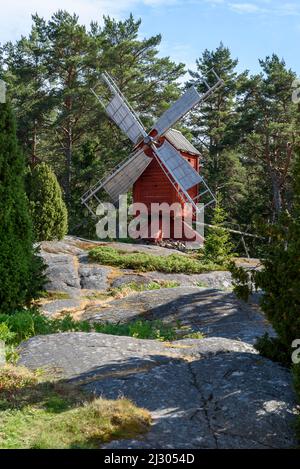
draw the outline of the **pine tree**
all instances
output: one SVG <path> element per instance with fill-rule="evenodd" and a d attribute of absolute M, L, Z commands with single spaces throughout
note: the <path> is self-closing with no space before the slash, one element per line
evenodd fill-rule
<path fill-rule="evenodd" d="M 264 293 L 261 306 L 267 317 L 272 324 L 284 346 L 289 350 L 294 339 L 300 338 L 300 278 L 299 274 L 300 270 L 300 154 L 298 154 L 293 167 L 293 181 L 294 193 L 292 214 L 284 213 L 281 218 L 280 222 L 276 227 L 271 227 L 272 243 L 264 263 L 264 269 L 256 275 L 256 283 L 263 289 Z"/>
<path fill-rule="evenodd" d="M 271 241 L 262 260 L 262 269 L 258 271 L 248 271 L 242 268 L 232 267 L 232 272 L 236 285 L 235 290 L 239 297 L 247 299 L 250 293 L 255 289 L 261 288 L 263 292 L 261 303 L 261 307 L 267 318 L 271 323 L 278 336 L 276 339 L 265 337 L 258 342 L 258 348 L 264 353 L 273 358 L 282 358 L 285 353 L 289 364 L 292 351 L 291 346 L 293 340 L 300 338 L 300 317 L 299 313 L 300 307 L 300 233 L 300 154 L 297 155 L 293 168 L 293 186 L 294 190 L 293 205 L 291 213 L 286 211 L 282 213 L 277 224 L 267 224 L 264 228 L 265 234 Z"/>
<path fill-rule="evenodd" d="M 201 94 L 208 90 L 203 82 L 203 77 L 211 86 L 216 82 L 216 78 L 212 72 L 213 68 L 224 82 L 224 86 L 218 90 L 203 104 L 199 110 L 192 113 L 190 121 L 196 141 L 201 147 L 204 165 L 203 170 L 213 191 L 223 194 L 223 200 L 225 197 L 227 188 L 224 186 L 223 175 L 224 165 L 227 161 L 223 152 L 232 150 L 236 145 L 238 139 L 235 131 L 235 127 L 238 117 L 236 110 L 236 101 L 239 85 L 245 80 L 247 73 L 238 74 L 236 70 L 238 63 L 237 59 L 232 58 L 230 50 L 221 43 L 215 50 L 211 51 L 206 49 L 200 58 L 196 60 L 197 71 L 193 72 L 189 72 L 192 78 L 187 84 L 196 86 Z M 230 168 L 231 163 L 229 160 L 226 167 Z"/>
<path fill-rule="evenodd" d="M 49 39 L 45 33 L 45 21 L 37 16 L 28 38 L 23 36 L 15 43 L 8 42 L 3 48 L 5 56 L 6 71 L 4 75 L 6 80 L 9 85 L 8 90 L 10 98 L 15 110 L 16 118 L 18 123 L 17 136 L 20 145 L 29 164 L 33 165 L 38 161 L 43 160 L 44 150 L 44 139 L 45 135 L 49 129 L 50 121 L 50 114 L 53 107 L 53 97 L 45 83 L 47 79 L 47 65 L 45 61 L 45 57 L 48 46 Z"/>
<path fill-rule="evenodd" d="M 9 103 L 0 104 L 0 280 L 0 312 L 13 313 L 15 309 L 24 305 L 37 295 L 43 284 L 42 267 L 41 259 L 37 257 L 32 245 L 33 236 L 29 208 L 24 186 L 24 158 L 17 145 L 15 122 Z"/>
<path fill-rule="evenodd" d="M 274 54 L 259 62 L 262 70 L 261 74 L 252 76 L 244 82 L 240 90 L 241 95 L 239 113 L 240 117 L 238 125 L 242 139 L 242 147 L 245 164 L 254 165 L 265 174 L 262 182 L 265 186 L 265 192 L 264 203 L 268 210 L 268 217 L 270 221 L 275 222 L 283 210 L 290 205 L 291 170 L 294 151 L 299 141 L 299 133 L 296 121 L 297 117 L 297 107 L 291 100 L 292 84 L 296 76 L 294 72 L 286 67 L 284 60 L 280 60 L 278 56 Z"/>
<path fill-rule="evenodd" d="M 33 222 L 35 236 L 37 241 L 41 241 L 57 239 L 61 239 L 66 235 L 68 226 L 68 215 L 66 207 L 62 197 L 62 191 L 55 175 L 50 166 L 44 163 L 35 166 L 28 178 L 28 195 L 30 202 L 31 213 Z"/>
<path fill-rule="evenodd" d="M 209 261 L 211 261 L 222 266 L 226 265 L 232 256 L 232 244 L 230 240 L 230 234 L 223 226 L 226 218 L 226 214 L 224 210 L 221 205 L 220 198 L 219 198 L 215 207 L 211 223 L 214 227 L 209 229 L 208 234 L 205 239 L 204 246 L 204 258 Z"/>

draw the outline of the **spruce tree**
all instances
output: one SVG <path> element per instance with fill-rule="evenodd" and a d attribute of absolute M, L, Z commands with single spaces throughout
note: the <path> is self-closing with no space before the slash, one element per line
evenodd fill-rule
<path fill-rule="evenodd" d="M 61 239 L 66 235 L 68 227 L 68 215 L 66 207 L 62 197 L 62 191 L 55 175 L 50 166 L 45 163 L 42 163 L 34 167 L 28 179 L 28 195 L 30 202 L 31 214 L 33 222 L 35 237 L 37 241 L 41 241 L 57 239 Z"/>
<path fill-rule="evenodd" d="M 43 283 L 41 259 L 36 256 L 32 243 L 33 239 L 29 207 L 24 186 L 24 158 L 17 145 L 15 121 L 9 103 L 0 104 L 0 280 L 0 312 L 13 313 L 17 308 L 25 305 L 35 296 L 41 288 Z"/>
<path fill-rule="evenodd" d="M 228 231 L 223 227 L 226 216 L 225 212 L 220 203 L 220 199 L 218 199 L 216 206 L 214 210 L 213 217 L 211 223 L 213 226 L 213 228 L 209 228 L 208 234 L 205 239 L 204 248 L 204 256 L 206 260 L 211 261 L 222 266 L 228 262 L 232 256 L 232 244 L 230 240 L 230 235 Z"/>

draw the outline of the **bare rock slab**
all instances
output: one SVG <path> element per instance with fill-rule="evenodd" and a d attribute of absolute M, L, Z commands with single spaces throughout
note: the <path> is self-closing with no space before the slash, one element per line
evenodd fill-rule
<path fill-rule="evenodd" d="M 215 271 L 199 274 L 191 274 L 175 273 L 151 272 L 147 273 L 147 277 L 153 281 L 176 282 L 181 286 L 198 286 L 219 289 L 232 289 L 232 280 L 231 273 L 227 271 Z"/>
<path fill-rule="evenodd" d="M 239 340 L 253 344 L 257 337 L 262 335 L 266 332 L 273 334 L 272 329 L 259 312 L 254 308 L 237 299 L 233 293 L 210 289 L 203 289 L 196 287 L 177 287 L 143 292 L 124 298 L 112 301 L 106 305 L 86 312 L 83 318 L 93 322 L 123 323 L 143 318 L 149 320 L 160 320 L 175 325 L 179 322 L 190 327 L 195 331 L 201 331 L 206 337 L 221 337 Z"/>
<path fill-rule="evenodd" d="M 144 435 L 139 439 L 114 441 L 104 446 L 108 448 L 290 448 L 296 445 L 292 426 L 297 412 L 289 371 L 279 365 L 259 356 L 249 344 L 222 338 L 211 338 L 199 340 L 176 341 L 168 345 L 157 341 L 144 340 L 93 333 L 65 333 L 45 336 L 36 336 L 20 346 L 20 363 L 30 368 L 51 367 L 61 370 L 61 377 L 83 386 L 85 390 L 99 396 L 114 399 L 125 395 L 137 404 L 150 410 L 153 418 L 153 424 L 148 434 Z"/>
<path fill-rule="evenodd" d="M 114 280 L 111 286 L 114 287 L 121 287 L 133 282 L 138 284 L 147 286 L 150 282 L 156 282 L 161 284 L 173 282 L 181 286 L 197 286 L 227 290 L 232 288 L 232 280 L 230 272 L 224 271 L 216 271 L 207 273 L 199 274 L 169 273 L 159 272 L 155 271 L 141 274 L 131 274 L 127 272 Z"/>
<path fill-rule="evenodd" d="M 41 309 L 46 316 L 50 317 L 62 312 L 74 312 L 74 310 L 80 310 L 82 306 L 82 302 L 80 299 L 76 298 L 71 298 L 69 299 L 60 299 L 49 302 L 41 305 Z"/>

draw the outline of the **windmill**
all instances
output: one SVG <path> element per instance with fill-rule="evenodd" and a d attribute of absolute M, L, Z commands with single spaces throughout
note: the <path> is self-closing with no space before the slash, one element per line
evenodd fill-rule
<path fill-rule="evenodd" d="M 223 80 L 212 70 L 216 82 L 211 86 L 203 79 L 207 91 L 202 95 L 192 86 L 174 103 L 161 116 L 149 132 L 146 131 L 141 121 L 119 89 L 111 76 L 105 71 L 100 77 L 108 89 L 110 96 L 108 103 L 106 102 L 92 90 L 97 99 L 104 108 L 109 118 L 124 132 L 134 145 L 133 152 L 107 175 L 99 181 L 82 196 L 81 201 L 95 218 L 96 214 L 93 202 L 98 205 L 101 201 L 99 197 L 100 191 L 104 190 L 109 196 L 113 203 L 117 204 L 120 195 L 125 194 L 133 185 L 133 201 L 144 202 L 147 206 L 154 202 L 168 202 L 179 201 L 183 204 L 188 202 L 195 213 L 200 210 L 196 203 L 206 194 L 206 203 L 202 206 L 201 210 L 215 202 L 215 197 L 204 179 L 199 173 L 199 152 L 180 132 L 172 129 L 175 124 L 197 105 L 206 100 L 218 89 L 224 85 Z M 150 189 L 141 191 L 147 178 L 151 181 Z"/>

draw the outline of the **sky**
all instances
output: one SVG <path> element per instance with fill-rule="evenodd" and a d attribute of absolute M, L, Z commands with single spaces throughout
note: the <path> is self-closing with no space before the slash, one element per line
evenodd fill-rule
<path fill-rule="evenodd" d="M 81 22 L 87 25 L 93 20 L 102 23 L 102 15 L 110 15 L 118 19 L 125 19 L 132 12 L 135 18 L 142 18 L 142 23 L 140 33 L 143 38 L 159 33 L 163 34 L 159 54 L 169 56 L 177 62 L 184 62 L 188 69 L 195 69 L 195 61 L 206 48 L 213 51 L 221 41 L 231 49 L 233 57 L 239 59 L 239 70 L 249 69 L 252 74 L 259 71 L 258 58 L 264 58 L 274 52 L 285 59 L 287 65 L 300 75 L 300 56 L 299 52 L 300 36 L 300 0 L 106 0 L 0 0 L 0 43 L 16 39 L 29 33 L 31 24 L 31 14 L 36 12 L 48 20 L 57 9 L 64 9 L 78 14 Z"/>

